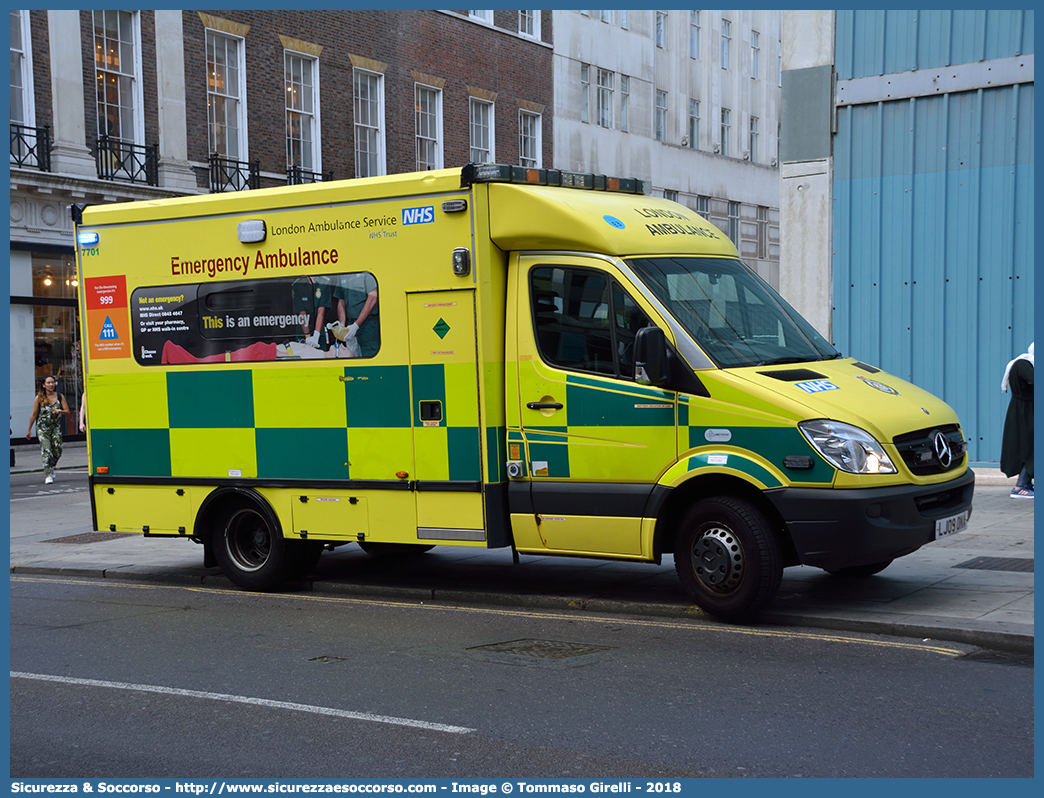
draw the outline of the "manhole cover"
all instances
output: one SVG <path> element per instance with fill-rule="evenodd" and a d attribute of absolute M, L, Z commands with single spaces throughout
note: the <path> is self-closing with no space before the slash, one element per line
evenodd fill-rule
<path fill-rule="evenodd" d="M 541 667 L 575 667 L 590 664 L 615 648 L 608 646 L 528 638 L 473 647 L 466 650 L 480 656 L 484 659 L 511 664 Z"/>
<path fill-rule="evenodd" d="M 128 537 L 128 534 L 122 533 L 100 532 L 90 532 L 48 540 L 43 542 L 52 543 L 79 544 L 87 544 Z"/>
<path fill-rule="evenodd" d="M 982 557 L 978 557 L 951 567 L 955 568 L 998 571 L 1032 573 L 1034 560 L 1029 558 Z"/>

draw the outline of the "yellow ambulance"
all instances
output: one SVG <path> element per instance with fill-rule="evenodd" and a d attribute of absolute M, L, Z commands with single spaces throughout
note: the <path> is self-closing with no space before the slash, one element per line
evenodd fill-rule
<path fill-rule="evenodd" d="M 724 619 L 748 618 L 773 600 L 785 567 L 804 563 L 843 575 L 870 575 L 932 540 L 964 529 L 970 516 L 974 481 L 959 420 L 947 404 L 915 386 L 837 351 L 745 264 L 723 232 L 683 205 L 644 195 L 640 180 L 498 165 L 470 165 L 457 169 L 163 200 L 74 208 L 89 419 L 90 482 L 95 529 L 189 538 L 204 545 L 204 561 L 244 589 L 264 590 L 307 575 L 324 550 L 354 542 L 373 554 L 424 551 L 434 546 L 511 547 L 514 552 L 657 563 L 668 553 L 695 604 Z"/>

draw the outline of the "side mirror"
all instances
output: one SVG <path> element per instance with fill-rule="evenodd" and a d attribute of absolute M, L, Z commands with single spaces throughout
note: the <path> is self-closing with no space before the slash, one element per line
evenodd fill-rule
<path fill-rule="evenodd" d="M 635 381 L 642 385 L 665 386 L 668 382 L 667 342 L 663 331 L 659 327 L 651 326 L 639 330 L 636 335 L 634 355 L 635 363 Z"/>

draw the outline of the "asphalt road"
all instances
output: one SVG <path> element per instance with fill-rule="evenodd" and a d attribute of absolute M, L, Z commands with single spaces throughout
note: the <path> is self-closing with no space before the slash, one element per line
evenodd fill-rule
<path fill-rule="evenodd" d="M 88 475 L 85 471 L 60 472 L 53 484 L 45 484 L 42 472 L 28 472 L 11 474 L 9 479 L 10 491 L 10 499 L 20 501 L 38 499 L 45 501 L 53 497 L 66 496 L 70 494 L 81 493 L 87 498 Z M 89 523 L 89 510 L 87 519 Z"/>
<path fill-rule="evenodd" d="M 986 658 L 972 647 L 829 633 L 712 626 L 698 621 L 600 616 L 298 594 L 252 594 L 222 589 L 14 575 L 11 580 L 11 776 L 16 777 L 663 777 L 705 776 L 1026 777 L 1033 776 L 1033 671 L 1020 658 Z"/>

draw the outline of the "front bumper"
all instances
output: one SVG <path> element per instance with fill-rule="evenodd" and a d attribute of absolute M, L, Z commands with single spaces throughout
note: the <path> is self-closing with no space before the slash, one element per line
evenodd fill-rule
<path fill-rule="evenodd" d="M 800 563 L 830 570 L 884 562 L 910 553 L 935 539 L 935 522 L 972 508 L 975 475 L 969 468 L 964 475 L 949 482 L 928 486 L 898 486 L 853 490 L 788 488 L 765 492 L 785 522 Z"/>

